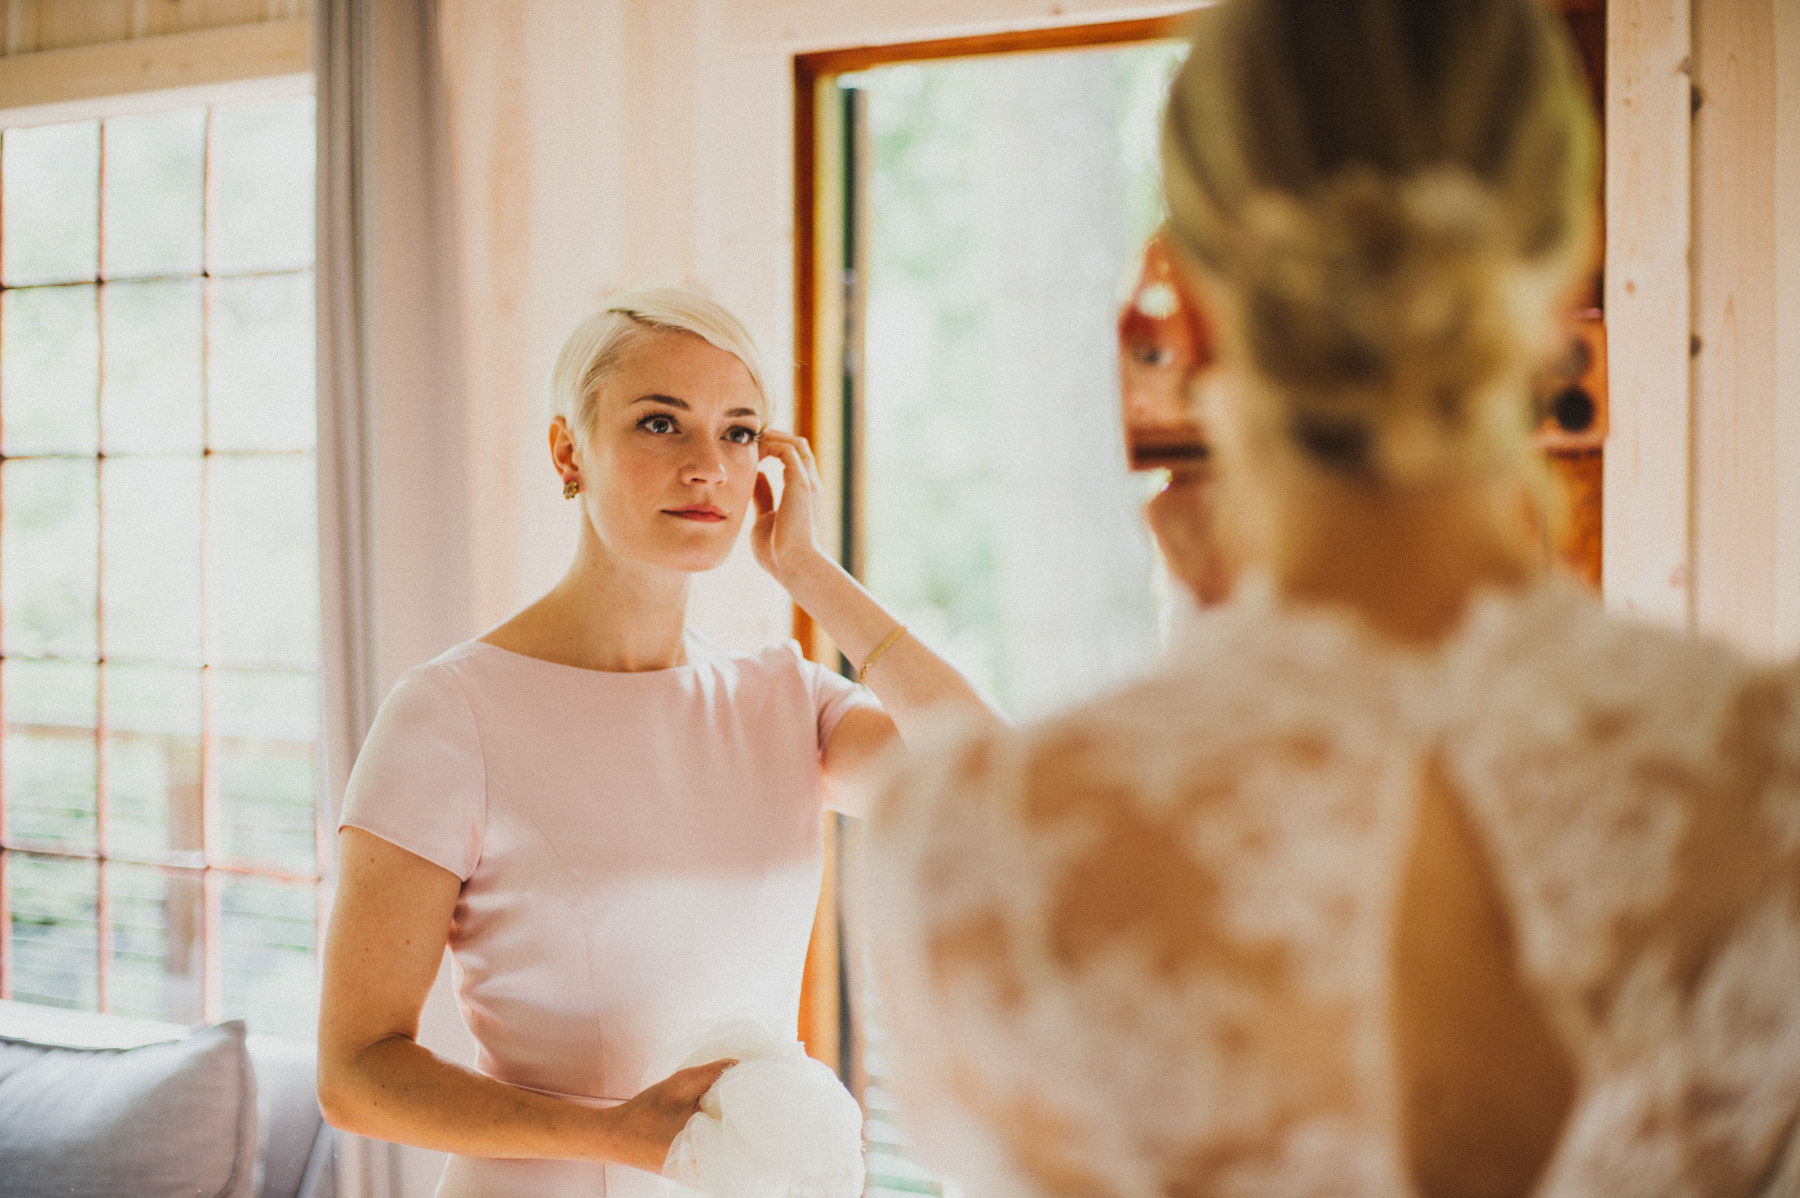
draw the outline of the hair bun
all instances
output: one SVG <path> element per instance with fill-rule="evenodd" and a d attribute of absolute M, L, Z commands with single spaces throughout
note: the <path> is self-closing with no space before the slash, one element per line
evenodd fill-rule
<path fill-rule="evenodd" d="M 1475 177 L 1458 167 L 1437 167 L 1401 179 L 1351 167 L 1299 196 L 1267 190 L 1244 203 L 1243 236 L 1222 265 L 1244 308 L 1243 344 L 1257 373 L 1287 393 L 1291 432 L 1309 452 L 1331 465 L 1404 477 L 1431 473 L 1465 442 L 1489 432 L 1481 406 L 1496 388 L 1520 375 L 1524 362 L 1521 347 L 1540 341 L 1547 312 L 1542 289 L 1533 287 L 1505 211 Z M 1526 420 L 1522 397 L 1515 424 Z"/>

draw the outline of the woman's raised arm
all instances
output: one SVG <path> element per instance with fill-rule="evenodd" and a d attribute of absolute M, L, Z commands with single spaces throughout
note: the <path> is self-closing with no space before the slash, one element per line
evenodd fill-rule
<path fill-rule="evenodd" d="M 318 1096 L 328 1122 L 357 1134 L 465 1155 L 599 1160 L 660 1171 L 670 1144 L 729 1061 L 683 1070 L 616 1108 L 594 1109 L 510 1086 L 438 1057 L 416 1041 L 421 1011 L 441 961 L 461 883 L 455 874 L 358 827 L 341 831 L 338 888 L 326 940 L 319 1033 Z"/>
<path fill-rule="evenodd" d="M 766 477 L 756 483 L 757 516 L 751 535 L 757 560 L 822 627 L 849 660 L 859 665 L 865 682 L 879 698 L 893 725 L 903 737 L 915 731 L 929 713 L 952 709 L 978 722 L 1000 725 L 1007 721 L 966 677 L 917 638 L 899 631 L 902 625 L 861 584 L 818 547 L 814 523 L 814 502 L 823 488 L 809 447 L 803 438 L 769 429 L 763 434 L 762 453 L 783 463 L 784 486 L 779 508 Z M 856 759 L 879 750 L 882 730 L 878 722 L 867 717 L 853 723 L 847 718 L 827 750 L 827 772 L 831 772 L 834 751 Z"/>

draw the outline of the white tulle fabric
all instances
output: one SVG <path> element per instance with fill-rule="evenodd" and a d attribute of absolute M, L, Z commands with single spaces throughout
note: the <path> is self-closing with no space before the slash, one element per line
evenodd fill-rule
<path fill-rule="evenodd" d="M 667 1072 L 726 1058 L 737 1060 L 702 1097 L 701 1106 L 673 1143 L 662 1173 L 667 1178 L 715 1198 L 858 1198 L 864 1185 L 861 1108 L 828 1067 L 808 1056 L 799 1042 L 780 1038 L 757 1025 L 745 1023 L 717 1028 Z"/>
<path fill-rule="evenodd" d="M 1263 585 L 1219 615 L 1159 675 L 1055 720 L 1000 737 L 950 737 L 886 790 L 866 864 L 872 947 L 895 1044 L 895 1085 L 906 1117 L 930 1155 L 984 1197 L 1070 1193 L 1100 1196 L 1274 1195 L 1388 1198 L 1414 1193 L 1402 1147 L 1388 1023 L 1388 951 L 1400 871 L 1424 763 L 1438 761 L 1481 838 L 1515 928 L 1522 972 L 1579 1071 L 1577 1102 L 1538 1190 L 1539 1198 L 1800 1194 L 1800 670 L 1758 670 L 1721 648 L 1610 617 L 1571 584 L 1551 580 L 1518 595 L 1482 599 L 1452 641 L 1431 655 L 1399 652 L 1335 616 L 1279 610 Z M 1088 884 L 1107 857 L 1142 863 L 1103 893 Z"/>

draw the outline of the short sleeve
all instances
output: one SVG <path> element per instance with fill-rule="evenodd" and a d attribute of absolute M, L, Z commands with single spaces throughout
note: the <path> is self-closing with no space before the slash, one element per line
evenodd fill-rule
<path fill-rule="evenodd" d="M 359 755 L 349 780 L 339 827 L 358 827 L 444 868 L 466 881 L 479 861 L 486 806 L 485 767 L 473 713 L 460 685 L 445 667 L 430 662 L 405 674 L 384 702 Z"/>
<path fill-rule="evenodd" d="M 882 710 L 878 700 L 865 688 L 813 661 L 800 657 L 798 645 L 790 643 L 791 649 L 799 659 L 803 676 L 806 681 L 816 715 L 818 749 L 822 754 L 839 722 L 851 711 L 861 709 Z"/>

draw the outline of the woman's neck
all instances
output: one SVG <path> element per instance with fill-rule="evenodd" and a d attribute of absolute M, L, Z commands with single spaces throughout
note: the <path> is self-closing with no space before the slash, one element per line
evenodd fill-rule
<path fill-rule="evenodd" d="M 1297 602 L 1339 605 L 1354 610 L 1382 634 L 1410 644 L 1432 645 L 1456 629 L 1474 592 L 1484 588 L 1512 589 L 1526 584 L 1543 571 L 1543 552 L 1527 483 L 1516 476 L 1400 489 L 1312 475 L 1299 482 L 1289 475 L 1290 486 L 1266 498 L 1264 557 L 1278 594 Z"/>
<path fill-rule="evenodd" d="M 615 557 L 584 525 L 581 543 L 567 573 L 548 594 L 481 638 L 501 648 L 566 665 L 607 672 L 643 672 L 685 664 L 685 611 L 689 578 L 685 573 L 627 562 Z"/>

